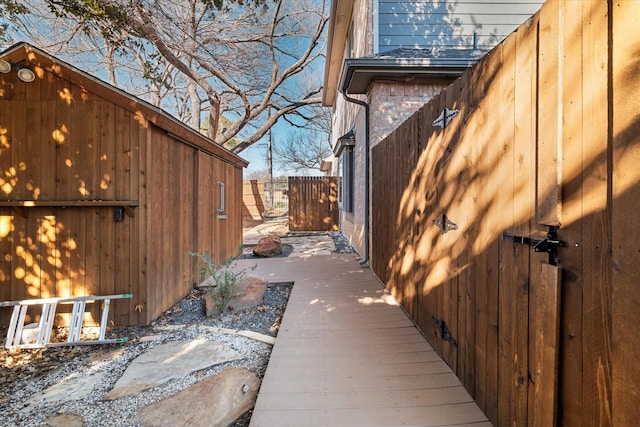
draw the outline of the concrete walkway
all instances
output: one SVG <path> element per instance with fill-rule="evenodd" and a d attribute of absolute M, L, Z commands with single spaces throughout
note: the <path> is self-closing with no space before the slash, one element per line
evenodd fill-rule
<path fill-rule="evenodd" d="M 258 264 L 254 274 L 267 278 L 271 282 L 295 282 L 260 390 L 251 421 L 251 427 L 303 426 L 492 426 L 454 375 L 368 268 L 361 268 L 357 254 L 335 254 L 307 257 L 294 257 L 239 261 L 239 268 Z"/>

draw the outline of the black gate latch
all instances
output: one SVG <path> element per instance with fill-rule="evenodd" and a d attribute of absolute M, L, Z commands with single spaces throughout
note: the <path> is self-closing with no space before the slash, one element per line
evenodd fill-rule
<path fill-rule="evenodd" d="M 557 239 L 557 226 L 549 226 L 549 230 L 546 239 L 533 238 L 513 235 L 505 233 L 502 234 L 502 239 L 532 246 L 535 252 L 547 252 L 549 256 L 549 263 L 555 266 L 560 261 L 557 257 L 557 247 L 567 247 L 566 242 Z"/>

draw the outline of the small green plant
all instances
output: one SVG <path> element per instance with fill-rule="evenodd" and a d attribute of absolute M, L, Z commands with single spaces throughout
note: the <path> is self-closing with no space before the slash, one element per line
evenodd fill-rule
<path fill-rule="evenodd" d="M 210 290 L 210 295 L 214 298 L 217 311 L 221 314 L 228 306 L 230 301 L 234 298 L 245 295 L 238 291 L 238 282 L 246 276 L 247 269 L 238 270 L 235 268 L 238 261 L 231 257 L 223 264 L 215 263 L 212 258 L 209 252 L 202 253 L 190 252 L 189 255 L 197 257 L 202 261 L 199 271 L 201 281 L 210 277 L 214 283 Z M 256 269 L 254 265 L 251 269 Z"/>

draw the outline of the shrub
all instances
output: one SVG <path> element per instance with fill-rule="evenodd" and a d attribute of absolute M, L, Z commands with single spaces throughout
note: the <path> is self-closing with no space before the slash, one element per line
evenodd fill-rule
<path fill-rule="evenodd" d="M 220 314 L 229 306 L 229 302 L 234 298 L 245 295 L 238 291 L 238 282 L 246 276 L 247 269 L 236 270 L 237 260 L 230 258 L 223 264 L 219 264 L 214 262 L 209 252 L 202 253 L 190 252 L 189 255 L 197 257 L 202 261 L 199 272 L 201 281 L 202 280 L 212 277 L 213 285 L 209 291 L 215 302 L 216 308 Z M 255 269 L 256 266 L 254 266 L 248 269 Z"/>

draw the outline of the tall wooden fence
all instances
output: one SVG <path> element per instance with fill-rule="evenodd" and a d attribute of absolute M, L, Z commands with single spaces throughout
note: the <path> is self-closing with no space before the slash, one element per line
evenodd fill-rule
<path fill-rule="evenodd" d="M 640 14 L 640 1 L 563 1 L 549 0 L 531 20 L 372 150 L 372 268 L 390 289 L 495 425 L 542 426 L 634 425 L 640 417 L 640 309 L 640 215 L 640 104 L 640 28 L 635 22 Z M 443 129 L 432 124 L 445 108 L 459 111 Z"/>
<path fill-rule="evenodd" d="M 265 201 L 264 180 L 243 180 L 243 227 L 251 227 L 261 223 L 264 221 L 265 211 Z"/>
<path fill-rule="evenodd" d="M 289 208 L 288 191 L 288 181 L 287 177 L 270 180 L 243 180 L 243 227 L 251 227 L 263 222 L 265 218 L 279 217 L 287 214 Z"/>
<path fill-rule="evenodd" d="M 338 182 L 337 177 L 289 177 L 289 231 L 333 231 L 338 230 L 338 204 L 337 200 Z"/>

